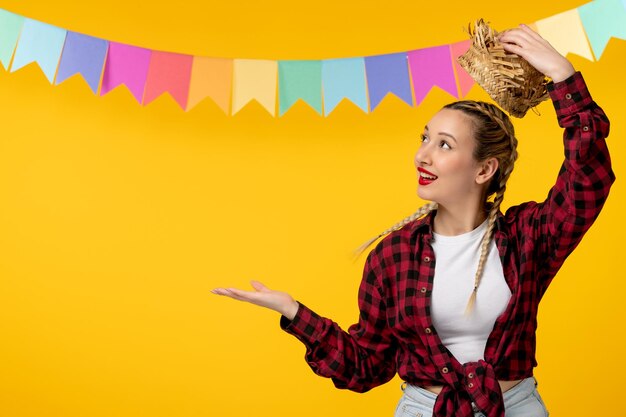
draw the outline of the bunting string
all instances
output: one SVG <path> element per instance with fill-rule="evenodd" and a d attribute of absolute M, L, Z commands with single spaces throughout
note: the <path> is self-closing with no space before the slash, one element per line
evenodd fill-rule
<path fill-rule="evenodd" d="M 300 99 L 320 115 L 328 116 L 345 97 L 366 113 L 372 112 L 388 94 L 393 94 L 410 106 L 419 106 L 432 88 L 436 86 L 457 99 L 467 95 L 475 82 L 457 63 L 457 58 L 470 48 L 470 40 L 385 55 L 318 60 L 288 60 L 234 59 L 190 55 L 156 50 L 110 41 L 63 29 L 0 9 L 0 62 L 6 71 L 14 72 L 33 62 L 39 66 L 51 84 L 57 85 L 77 74 L 82 76 L 94 94 L 102 96 L 121 85 L 125 86 L 139 103 L 145 106 L 167 92 L 184 111 L 189 110 L 208 97 L 227 115 L 234 115 L 254 99 L 273 116 L 282 116 Z M 540 20 L 530 25 L 562 54 L 573 53 L 591 61 L 600 59 L 611 37 L 626 39 L 626 0 L 595 0 L 581 6 Z"/>

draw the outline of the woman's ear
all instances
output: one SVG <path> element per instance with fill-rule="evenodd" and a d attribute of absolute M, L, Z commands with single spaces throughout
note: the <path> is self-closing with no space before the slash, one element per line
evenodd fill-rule
<path fill-rule="evenodd" d="M 484 184 L 490 181 L 497 171 L 499 166 L 498 160 L 494 157 L 491 157 L 479 164 L 479 170 L 477 174 L 476 179 L 477 184 Z"/>

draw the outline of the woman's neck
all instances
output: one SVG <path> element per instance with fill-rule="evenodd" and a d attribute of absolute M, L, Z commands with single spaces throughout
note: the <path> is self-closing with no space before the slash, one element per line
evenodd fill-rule
<path fill-rule="evenodd" d="M 482 203 L 480 207 L 476 207 L 470 209 L 466 207 L 462 209 L 452 210 L 443 206 L 439 205 L 434 220 L 433 227 L 435 232 L 441 235 L 453 236 L 469 232 L 473 230 L 485 221 L 488 215 Z"/>

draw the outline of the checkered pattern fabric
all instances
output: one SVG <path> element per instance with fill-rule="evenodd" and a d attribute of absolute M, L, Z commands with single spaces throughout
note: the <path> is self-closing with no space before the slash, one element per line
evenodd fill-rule
<path fill-rule="evenodd" d="M 556 273 L 600 213 L 615 178 L 605 140 L 609 132 L 609 122 L 605 114 L 592 99 L 581 74 L 577 72 L 566 80 L 547 85 L 560 125 L 564 130 L 565 158 L 554 185 L 544 202 L 529 202 L 512 207 L 498 217 L 494 237 L 512 296 L 505 311 L 497 320 L 487 342 L 483 360 L 461 364 L 442 343 L 432 322 L 430 307 L 436 259 L 431 244 L 434 212 L 384 237 L 368 255 L 359 290 L 360 319 L 345 331 L 330 319 L 322 317 L 301 303 L 296 317 L 291 321 L 282 316 L 280 326 L 306 345 L 306 360 L 315 373 L 332 379 L 336 387 L 362 392 L 389 381 L 397 373 L 406 381 L 417 386 L 444 385 L 433 410 L 436 417 L 473 417 L 472 401 L 488 417 L 504 417 L 503 397 L 497 380 L 516 380 L 532 376 L 536 363 L 535 354 L 538 304 Z"/>

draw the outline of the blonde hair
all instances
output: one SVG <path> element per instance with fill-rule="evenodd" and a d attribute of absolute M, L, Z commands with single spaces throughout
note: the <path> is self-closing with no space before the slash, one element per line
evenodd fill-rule
<path fill-rule="evenodd" d="M 473 309 L 476 299 L 476 293 L 482 277 L 498 213 L 503 200 L 507 182 L 513 170 L 514 164 L 518 156 L 516 139 L 513 125 L 507 115 L 500 109 L 493 104 L 477 101 L 464 100 L 448 104 L 443 108 L 461 111 L 470 117 L 473 127 L 473 133 L 476 143 L 473 156 L 478 161 L 484 161 L 490 158 L 496 158 L 498 162 L 498 168 L 487 187 L 485 203 L 491 195 L 495 195 L 489 211 L 487 230 L 481 242 L 481 250 L 478 267 L 476 272 L 473 290 L 464 313 L 469 314 Z M 355 252 L 357 256 L 364 252 L 367 248 L 379 238 L 400 229 L 407 224 L 425 215 L 438 208 L 437 203 L 431 202 L 421 207 L 415 212 L 357 248 Z"/>

